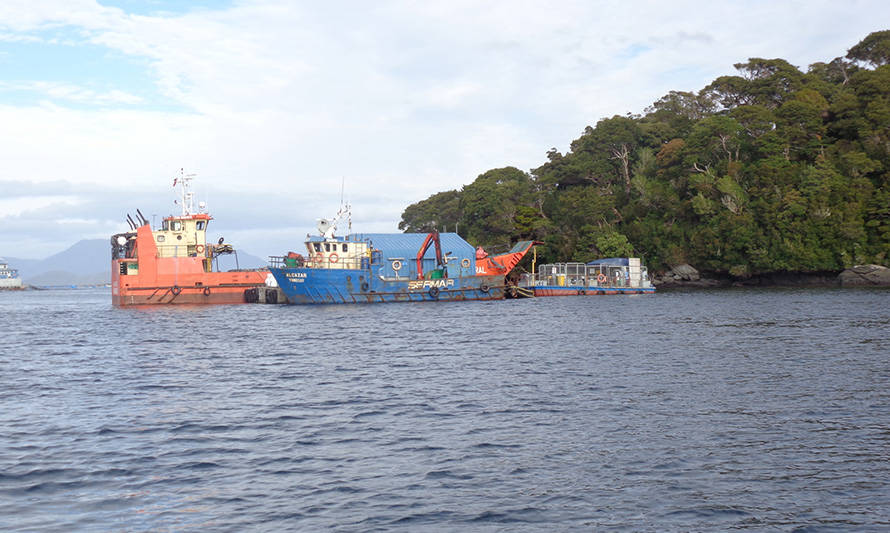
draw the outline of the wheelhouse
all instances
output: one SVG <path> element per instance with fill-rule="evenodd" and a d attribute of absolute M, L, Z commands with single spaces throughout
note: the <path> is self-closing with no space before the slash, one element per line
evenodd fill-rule
<path fill-rule="evenodd" d="M 157 247 L 159 257 L 202 257 L 206 255 L 206 234 L 209 223 L 212 218 L 209 214 L 200 213 L 183 216 L 171 216 L 163 218 L 161 228 L 151 231 Z"/>

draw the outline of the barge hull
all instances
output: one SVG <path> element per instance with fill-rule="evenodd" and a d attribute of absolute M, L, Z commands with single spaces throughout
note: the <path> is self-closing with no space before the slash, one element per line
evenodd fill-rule
<path fill-rule="evenodd" d="M 502 276 L 469 276 L 428 280 L 394 279 L 383 279 L 372 277 L 370 269 L 340 269 L 280 268 L 272 267 L 271 272 L 290 304 L 344 304 L 402 302 L 499 300 L 504 298 L 504 285 Z"/>
<path fill-rule="evenodd" d="M 645 287 L 586 287 L 541 286 L 537 286 L 533 288 L 536 297 L 562 296 L 581 296 L 625 294 L 654 294 L 656 289 Z"/>

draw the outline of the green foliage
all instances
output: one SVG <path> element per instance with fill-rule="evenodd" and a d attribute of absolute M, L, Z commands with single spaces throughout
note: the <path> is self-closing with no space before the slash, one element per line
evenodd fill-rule
<path fill-rule="evenodd" d="M 702 270 L 742 277 L 766 273 L 790 271 L 835 271 L 854 264 L 890 262 L 890 30 L 871 34 L 842 57 L 811 65 L 806 74 L 783 59 L 752 58 L 735 66 L 739 75 L 720 77 L 697 93 L 672 91 L 651 105 L 644 116 L 612 116 L 587 127 L 565 155 L 552 148 L 541 166 L 527 173 L 511 167 L 490 170 L 459 191 L 442 192 L 406 208 L 400 227 L 410 232 L 458 224 L 461 233 L 475 245 L 505 247 L 518 240 L 535 239 L 546 243 L 539 253 L 539 261 L 585 261 L 606 256 L 642 256 L 652 271 L 687 261 Z"/>
<path fill-rule="evenodd" d="M 707 198 L 701 191 L 696 196 L 692 198 L 692 206 L 695 213 L 701 217 L 705 217 L 711 214 L 715 211 L 715 203 Z"/>
<path fill-rule="evenodd" d="M 596 239 L 596 245 L 602 256 L 611 257 L 629 257 L 633 255 L 633 248 L 625 235 L 613 231 L 601 236 Z"/>
<path fill-rule="evenodd" d="M 872 33 L 848 51 L 847 58 L 868 63 L 875 67 L 881 66 L 890 63 L 890 30 L 885 30 Z"/>
<path fill-rule="evenodd" d="M 513 167 L 490 170 L 481 175 L 471 184 L 464 187 L 461 193 L 460 208 L 460 231 L 469 240 L 483 246 L 509 246 L 514 237 L 525 234 L 535 227 L 536 221 L 535 212 L 531 207 L 533 200 L 533 184 L 529 175 Z"/>
<path fill-rule="evenodd" d="M 403 213 L 402 220 L 399 224 L 399 229 L 409 233 L 428 232 L 435 229 L 443 231 L 447 228 L 452 227 L 460 220 L 460 195 L 459 191 L 452 190 L 435 194 L 427 199 L 408 206 Z"/>

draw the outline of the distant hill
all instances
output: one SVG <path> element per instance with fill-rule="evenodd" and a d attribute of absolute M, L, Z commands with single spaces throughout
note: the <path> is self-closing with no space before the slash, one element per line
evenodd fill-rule
<path fill-rule="evenodd" d="M 41 260 L 8 258 L 10 263 L 17 268 L 24 283 L 31 285 L 54 285 L 110 283 L 110 242 L 103 239 L 92 239 L 80 241 L 63 251 Z"/>
<path fill-rule="evenodd" d="M 91 239 L 80 241 L 63 251 L 41 260 L 6 257 L 12 268 L 16 268 L 25 284 L 38 286 L 55 285 L 89 285 L 110 283 L 110 242 L 104 239 Z M 237 268 L 256 268 L 268 265 L 267 261 L 240 250 L 237 256 Z M 222 256 L 218 261 L 220 270 L 236 269 L 236 261 L 234 256 Z"/>

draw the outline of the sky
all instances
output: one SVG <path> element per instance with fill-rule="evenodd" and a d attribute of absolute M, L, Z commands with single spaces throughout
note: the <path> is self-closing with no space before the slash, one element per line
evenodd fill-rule
<path fill-rule="evenodd" d="M 151 220 L 175 213 L 173 179 L 181 170 L 195 175 L 194 190 L 213 216 L 208 238 L 222 236 L 237 248 L 262 257 L 299 249 L 318 218 L 334 216 L 342 197 L 351 203 L 355 232 L 396 232 L 404 208 L 437 192 L 461 188 L 489 169 L 511 166 L 528 171 L 543 164 L 551 147 L 564 153 L 585 127 L 611 115 L 637 114 L 671 90 L 698 91 L 718 76 L 736 74 L 732 65 L 752 57 L 783 58 L 805 71 L 809 64 L 841 56 L 870 32 L 888 29 L 890 3 L 883 1 L 555 1 L 430 1 L 320 2 L 273 0 L 1 0 L 0 5 L 0 256 L 43 259 L 83 239 L 105 238 L 128 229 L 125 216 L 138 208 Z"/>

